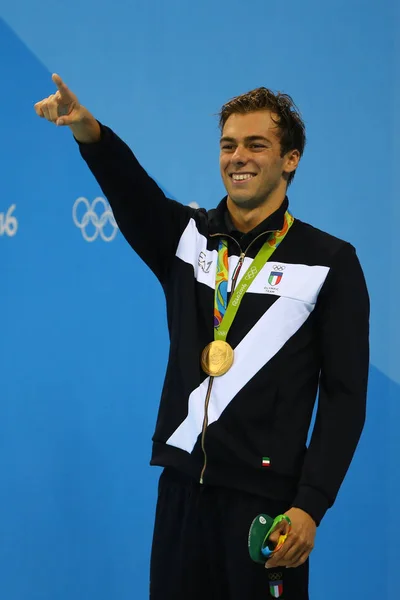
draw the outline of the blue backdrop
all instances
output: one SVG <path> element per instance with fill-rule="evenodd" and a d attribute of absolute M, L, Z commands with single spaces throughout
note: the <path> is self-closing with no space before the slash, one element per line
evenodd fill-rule
<path fill-rule="evenodd" d="M 397 559 L 400 438 L 396 431 L 400 416 L 400 322 L 397 311 L 400 282 L 395 262 L 400 250 L 396 228 L 400 214 L 395 178 L 399 149 L 400 49 L 399 10 L 394 1 L 337 0 L 324 6 L 315 0 L 278 4 L 265 0 L 193 3 L 175 0 L 144 3 L 89 0 L 52 1 L 0 0 L 0 128 L 1 134 L 0 256 L 2 264 L 0 358 L 0 597 L 9 600 L 130 600 L 147 598 L 149 557 L 158 470 L 148 467 L 152 434 L 168 353 L 163 294 L 156 281 L 122 239 L 102 201 L 92 204 L 102 194 L 78 153 L 69 131 L 58 129 L 36 117 L 32 104 L 53 92 L 51 72 L 58 72 L 97 118 L 114 128 L 132 147 L 145 167 L 175 199 L 212 208 L 224 194 L 218 168 L 217 111 L 225 100 L 262 84 L 292 94 L 306 121 L 309 144 L 290 193 L 293 214 L 355 244 L 368 280 L 372 303 L 371 336 L 372 347 L 368 418 L 360 446 L 336 503 L 320 527 L 312 560 L 311 599 L 398 599 Z M 103 220 L 102 237 L 92 222 L 82 222 L 85 201 Z M 157 341 L 153 370 L 145 358 Z M 145 281 L 139 289 L 132 282 Z"/>

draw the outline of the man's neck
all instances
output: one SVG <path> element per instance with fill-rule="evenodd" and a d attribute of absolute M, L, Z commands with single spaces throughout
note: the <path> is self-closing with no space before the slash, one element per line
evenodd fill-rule
<path fill-rule="evenodd" d="M 228 195 L 227 201 L 227 207 L 233 224 L 237 230 L 243 233 L 246 233 L 250 231 L 275 212 L 281 206 L 285 199 L 286 194 L 281 194 L 267 200 L 264 204 L 252 209 L 248 209 L 236 205 Z"/>

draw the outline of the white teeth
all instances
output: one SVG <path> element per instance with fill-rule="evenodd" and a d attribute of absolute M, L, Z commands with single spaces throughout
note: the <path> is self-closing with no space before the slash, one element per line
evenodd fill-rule
<path fill-rule="evenodd" d="M 232 176 L 233 180 L 237 181 L 250 179 L 251 178 L 255 175 L 251 174 L 232 174 Z"/>

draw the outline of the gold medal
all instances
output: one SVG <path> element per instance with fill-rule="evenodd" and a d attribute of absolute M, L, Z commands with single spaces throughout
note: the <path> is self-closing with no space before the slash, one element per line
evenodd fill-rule
<path fill-rule="evenodd" d="M 201 365 L 204 372 L 211 376 L 222 376 L 230 369 L 233 363 L 234 356 L 234 352 L 230 345 L 226 342 L 221 340 L 215 340 L 206 346 L 201 355 Z"/>

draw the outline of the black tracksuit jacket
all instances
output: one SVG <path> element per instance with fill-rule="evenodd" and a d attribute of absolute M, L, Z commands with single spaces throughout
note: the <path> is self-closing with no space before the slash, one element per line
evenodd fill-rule
<path fill-rule="evenodd" d="M 228 238 L 230 278 L 241 254 L 245 253 L 242 276 L 271 231 L 281 228 L 288 200 L 273 214 L 246 235 L 235 231 L 227 212 L 225 198 L 214 210 L 195 209 L 167 198 L 138 162 L 129 148 L 114 132 L 102 125 L 102 139 L 95 144 L 79 144 L 81 153 L 109 201 L 120 230 L 128 242 L 159 279 L 165 293 L 170 344 L 168 364 L 153 441 L 152 464 L 173 467 L 198 480 L 203 472 L 204 484 L 214 484 L 255 493 L 305 510 L 319 523 L 327 510 L 333 503 L 350 463 L 364 425 L 369 358 L 369 300 L 363 274 L 353 246 L 296 219 L 288 234 L 259 274 L 243 298 L 227 339 L 235 351 L 234 365 L 226 374 L 214 379 L 208 410 L 205 406 L 208 377 L 201 369 L 200 358 L 203 348 L 214 339 L 213 322 L 215 275 L 218 244 L 221 236 Z M 315 423 L 308 449 L 307 440 L 314 404 L 318 396 L 318 405 Z"/>

